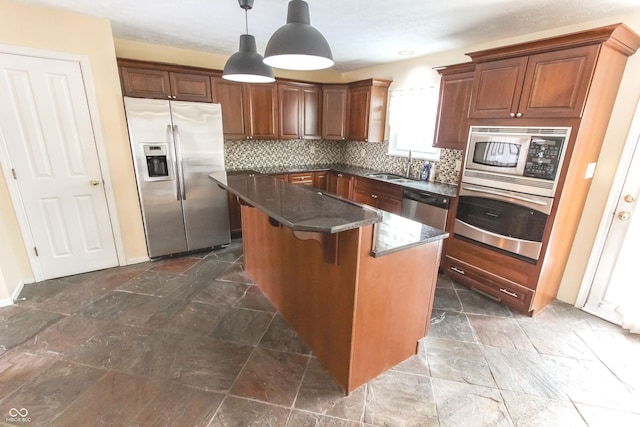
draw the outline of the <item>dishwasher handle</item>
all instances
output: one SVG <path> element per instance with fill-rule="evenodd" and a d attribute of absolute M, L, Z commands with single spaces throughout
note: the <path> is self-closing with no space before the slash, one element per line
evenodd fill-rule
<path fill-rule="evenodd" d="M 409 190 L 405 190 L 403 194 L 404 198 L 444 209 L 448 209 L 450 202 L 450 198 L 445 196 L 438 195 L 419 192 Z"/>

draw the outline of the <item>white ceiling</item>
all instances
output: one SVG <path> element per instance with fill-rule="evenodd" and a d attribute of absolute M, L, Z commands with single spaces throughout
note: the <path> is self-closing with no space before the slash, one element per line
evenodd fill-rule
<path fill-rule="evenodd" d="M 640 11 L 640 0 L 307 0 L 310 6 L 311 24 L 323 33 L 331 46 L 337 70 L 346 71 L 407 58 L 397 55 L 400 50 L 413 50 L 416 56 L 430 54 L 508 37 L 512 37 L 616 15 Z M 235 0 L 21 0 L 27 3 L 50 5 L 111 19 L 114 37 L 230 55 L 238 49 L 239 35 L 245 32 L 245 13 Z M 254 8 L 248 13 L 249 33 L 255 34 L 259 52 L 263 52 L 270 35 L 286 22 L 287 0 L 255 0 Z"/>

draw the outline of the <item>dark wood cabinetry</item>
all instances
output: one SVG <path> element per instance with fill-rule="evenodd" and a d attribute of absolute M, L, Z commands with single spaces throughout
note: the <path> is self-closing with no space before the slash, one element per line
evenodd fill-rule
<path fill-rule="evenodd" d="M 433 147 L 464 150 L 466 146 L 469 126 L 468 117 L 475 67 L 474 63 L 466 63 L 449 66 L 438 70 L 441 76 L 439 98 Z"/>
<path fill-rule="evenodd" d="M 356 177 L 353 193 L 353 200 L 359 203 L 365 204 L 396 214 L 400 214 L 402 209 L 403 190 L 401 186 L 386 183 L 362 177 Z"/>
<path fill-rule="evenodd" d="M 344 173 L 334 171 L 330 171 L 328 175 L 327 191 L 328 191 L 346 199 L 352 199 L 353 195 L 354 181 L 354 176 Z"/>
<path fill-rule="evenodd" d="M 581 117 L 599 50 L 599 45 L 589 45 L 530 55 L 478 63 L 476 66 L 471 108 L 469 118 L 540 118 L 563 117 Z M 469 54 L 476 60 L 488 58 L 481 53 Z"/>
<path fill-rule="evenodd" d="M 349 108 L 347 129 L 350 140 L 358 141 L 381 142 L 384 140 L 388 95 L 388 91 L 391 81 L 375 79 L 370 79 L 362 81 L 356 82 L 349 84 L 348 101 Z"/>
<path fill-rule="evenodd" d="M 245 118 L 245 110 L 246 110 L 243 84 L 225 80 L 220 77 L 212 77 L 213 97 L 214 102 L 221 104 L 223 124 L 223 129 L 225 137 L 231 139 L 244 139 L 248 133 L 248 128 Z"/>
<path fill-rule="evenodd" d="M 443 267 L 447 274 L 459 282 L 502 301 L 517 310 L 530 315 L 537 313 L 556 297 L 574 241 L 591 182 L 584 176 L 589 164 L 597 162 L 627 60 L 640 46 L 640 37 L 622 23 L 577 33 L 468 54 L 476 64 L 472 94 L 469 124 L 507 126 L 565 126 L 571 128 L 565 158 L 561 167 L 556 194 L 544 231 L 540 256 L 537 260 L 521 259 L 453 234 L 447 241 Z"/>
<path fill-rule="evenodd" d="M 322 91 L 322 138 L 330 140 L 345 140 L 347 136 L 348 98 L 348 89 L 346 85 L 324 85 Z"/>
<path fill-rule="evenodd" d="M 214 102 L 220 103 L 222 108 L 224 134 L 227 139 L 278 139 L 278 131 L 277 84 L 247 84 L 228 81 L 219 77 L 211 77 Z"/>
<path fill-rule="evenodd" d="M 133 61 L 119 60 L 119 68 L 123 93 L 125 96 L 160 99 L 172 99 L 185 101 L 206 102 L 212 102 L 211 84 L 210 79 L 211 73 L 190 69 L 182 71 L 173 71 L 169 69 L 158 69 L 156 64 Z"/>
<path fill-rule="evenodd" d="M 278 82 L 279 129 L 279 133 L 280 139 L 321 139 L 322 90 L 321 86 L 317 85 L 293 82 Z"/>
<path fill-rule="evenodd" d="M 315 179 L 314 186 L 319 189 L 325 191 L 327 190 L 328 186 L 328 171 L 317 171 L 319 172 L 315 172 Z"/>
<path fill-rule="evenodd" d="M 314 186 L 315 184 L 315 176 L 314 172 L 302 172 L 298 173 L 289 173 L 289 183 Z"/>

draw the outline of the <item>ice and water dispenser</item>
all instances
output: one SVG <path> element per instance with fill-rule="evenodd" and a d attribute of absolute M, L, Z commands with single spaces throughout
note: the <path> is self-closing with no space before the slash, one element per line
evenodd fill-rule
<path fill-rule="evenodd" d="M 147 167 L 145 180 L 152 181 L 172 180 L 168 156 L 168 144 L 143 144 L 143 150 Z"/>

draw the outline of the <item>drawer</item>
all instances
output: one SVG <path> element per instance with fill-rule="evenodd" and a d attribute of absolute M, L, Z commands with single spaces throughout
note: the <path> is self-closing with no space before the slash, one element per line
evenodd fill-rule
<path fill-rule="evenodd" d="M 289 175 L 289 182 L 293 184 L 314 185 L 314 174 L 312 173 L 292 173 L 290 174 Z"/>
<path fill-rule="evenodd" d="M 464 262 L 446 255 L 445 266 L 445 270 L 448 276 L 457 282 L 477 290 L 493 299 L 498 300 L 524 314 L 530 314 L 530 307 L 535 291 L 485 271 L 476 268 Z"/>

